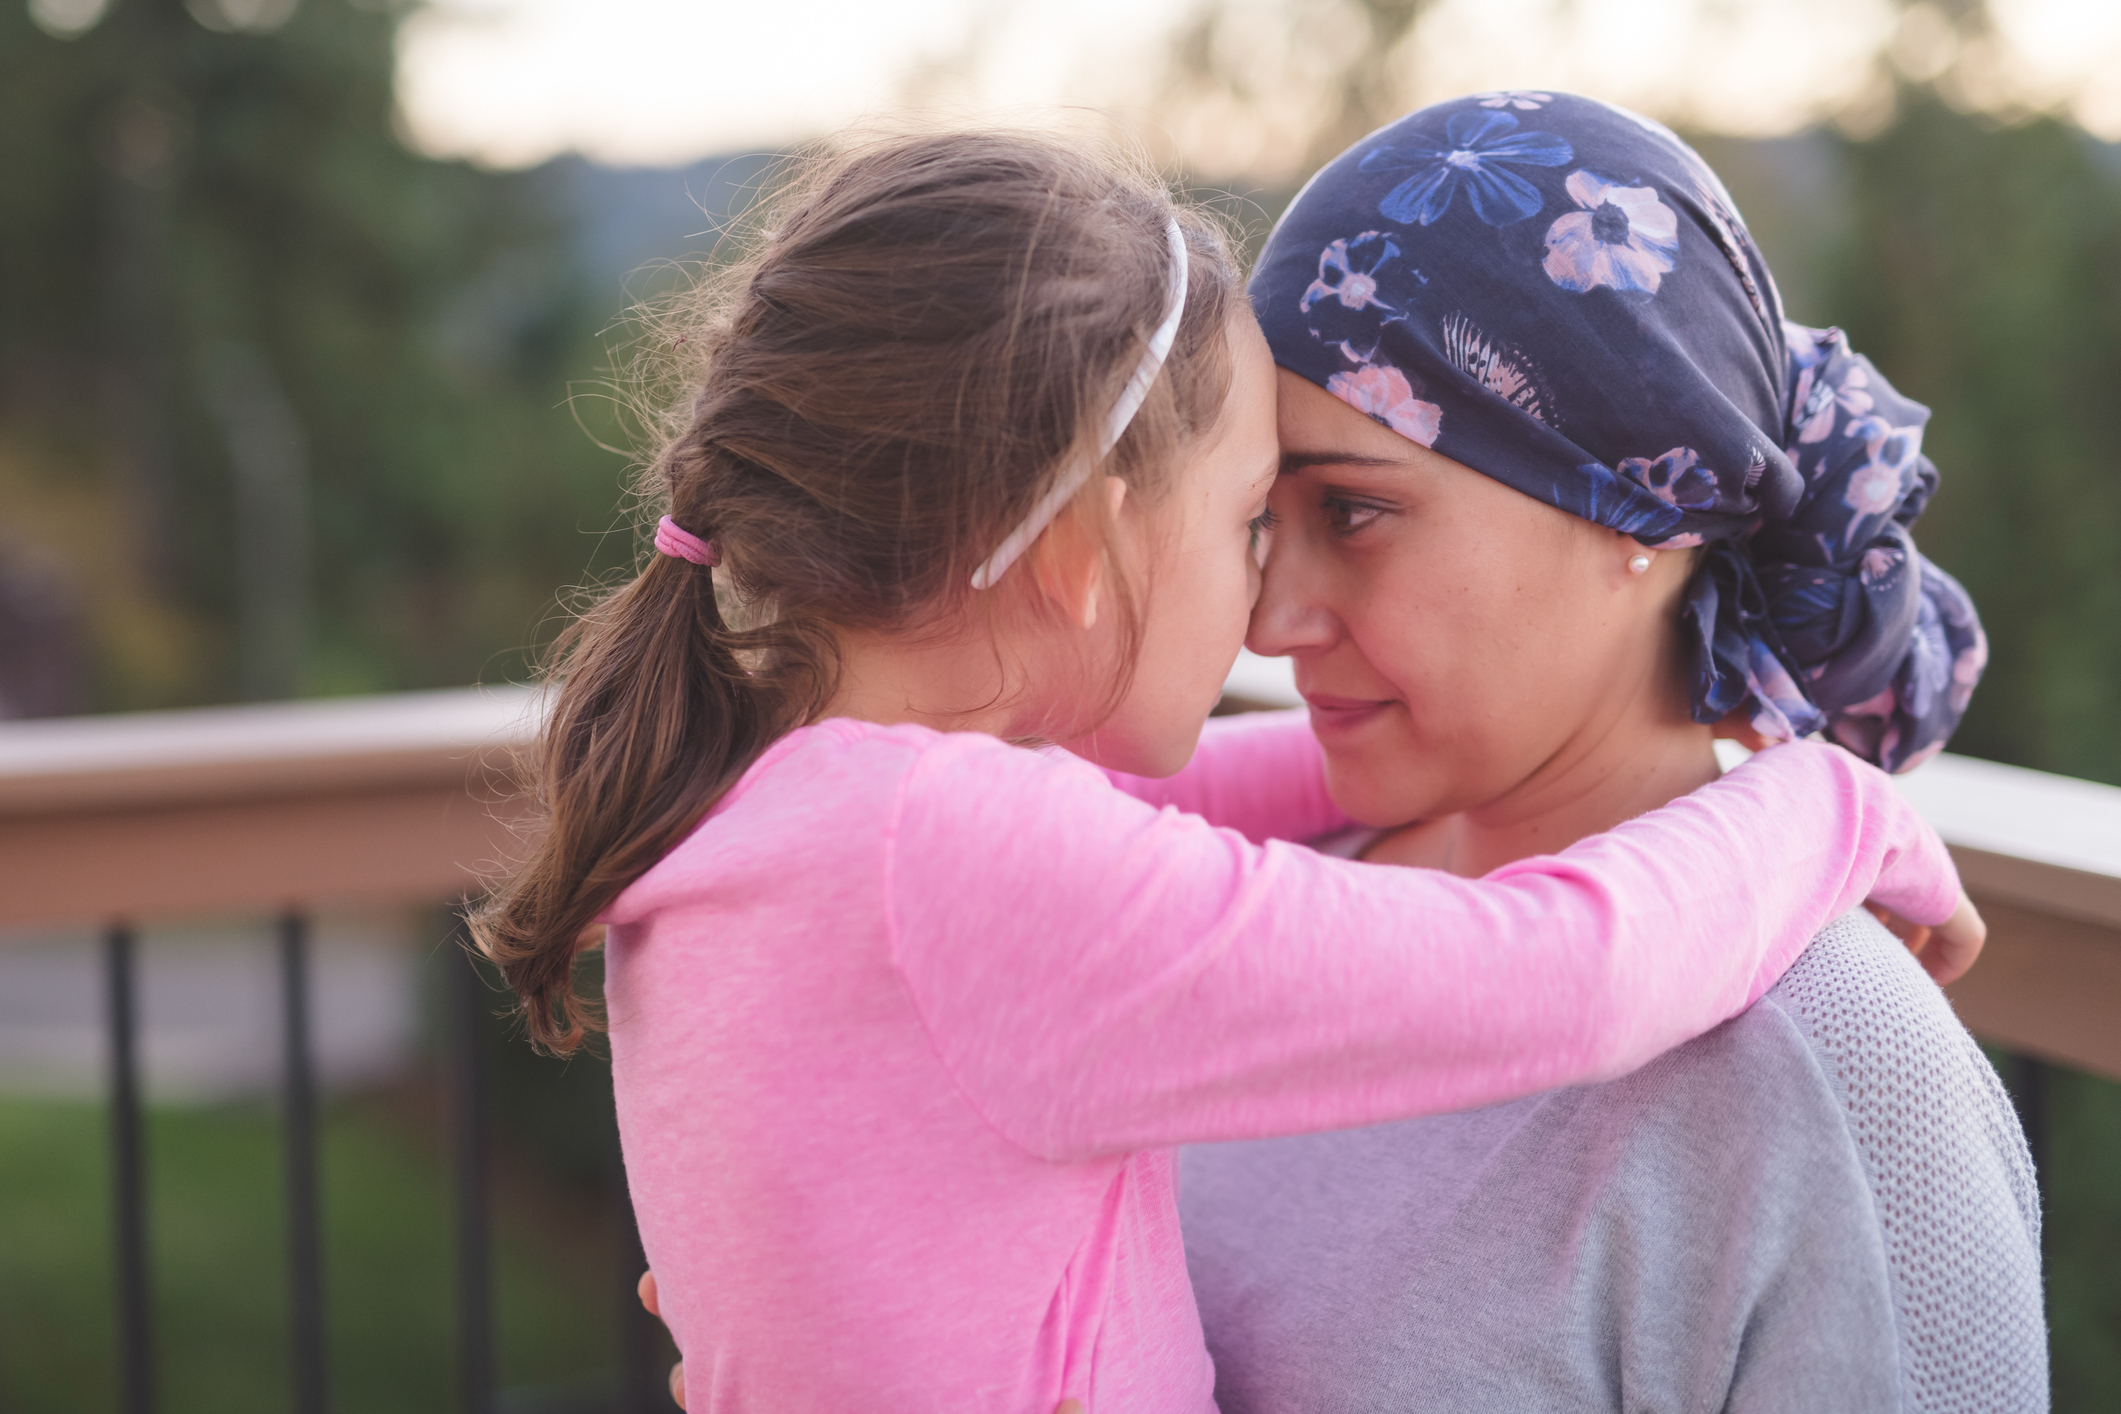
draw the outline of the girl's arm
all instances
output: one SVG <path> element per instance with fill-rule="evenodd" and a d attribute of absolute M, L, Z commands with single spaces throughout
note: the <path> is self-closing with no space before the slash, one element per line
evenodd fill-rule
<path fill-rule="evenodd" d="M 905 777 L 885 874 L 894 959 L 941 1058 L 971 1103 L 1008 1139 L 1043 1158 L 1068 1159 L 1190 1142 L 1339 1128 L 1456 1109 L 1621 1074 L 1744 1009 L 1769 987 L 1821 926 L 1869 895 L 1919 923 L 1945 919 L 1958 901 L 1957 879 L 1942 844 L 1879 772 L 1835 748 L 1801 742 L 1769 750 L 1693 794 L 1554 855 L 1518 861 L 1480 879 L 1342 861 L 1278 841 L 1263 846 L 1176 810 L 1156 810 L 1113 789 L 1092 770 L 960 733 L 926 746 Z"/>
<path fill-rule="evenodd" d="M 1303 709 L 1291 711 L 1255 712 L 1208 719 L 1193 759 L 1175 775 L 1160 780 L 1107 770 L 1104 775 L 1121 790 L 1153 806 L 1171 806 L 1237 832 L 1256 844 L 1272 839 L 1308 840 L 1349 828 L 1355 823 L 1335 806 L 1325 786 L 1325 757 Z"/>

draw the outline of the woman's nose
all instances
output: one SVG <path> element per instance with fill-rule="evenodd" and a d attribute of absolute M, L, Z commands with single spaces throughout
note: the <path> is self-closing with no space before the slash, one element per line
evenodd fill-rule
<path fill-rule="evenodd" d="M 1283 536 L 1264 567 L 1260 592 L 1253 610 L 1245 645 L 1262 656 L 1284 656 L 1327 647 L 1338 634 L 1338 621 L 1320 599 L 1297 537 Z"/>

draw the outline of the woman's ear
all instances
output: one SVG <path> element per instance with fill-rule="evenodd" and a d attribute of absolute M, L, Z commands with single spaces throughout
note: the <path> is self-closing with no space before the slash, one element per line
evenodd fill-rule
<path fill-rule="evenodd" d="M 1070 622 L 1087 632 L 1098 622 L 1105 579 L 1105 561 L 1102 542 L 1087 522 L 1078 502 L 1051 524 L 1032 554 L 1034 581 L 1041 592 Z M 1127 498 L 1127 483 L 1116 476 L 1102 477 L 1107 525 L 1116 523 Z"/>

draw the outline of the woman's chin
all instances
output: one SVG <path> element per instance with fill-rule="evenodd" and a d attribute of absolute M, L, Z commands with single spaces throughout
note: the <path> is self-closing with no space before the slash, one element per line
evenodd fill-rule
<path fill-rule="evenodd" d="M 1413 784 L 1395 778 L 1387 763 L 1374 759 L 1364 760 L 1350 756 L 1337 758 L 1329 754 L 1326 776 L 1327 790 L 1337 808 L 1358 825 L 1376 829 L 1395 829 L 1432 814 L 1439 794 L 1435 789 L 1410 788 Z"/>

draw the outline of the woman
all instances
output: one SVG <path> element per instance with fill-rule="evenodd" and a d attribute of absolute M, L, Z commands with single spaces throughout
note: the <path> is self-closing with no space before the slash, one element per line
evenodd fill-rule
<path fill-rule="evenodd" d="M 1277 360 L 1284 470 L 1271 503 L 1279 523 L 1250 645 L 1294 658 L 1339 806 L 1378 829 L 1329 846 L 1370 860 L 1482 873 L 1657 807 L 1716 775 L 1711 723 L 1771 740 L 1821 731 L 1884 766 L 1906 770 L 1938 750 L 1965 707 L 1986 655 L 1971 603 L 1907 537 L 1937 478 L 1918 448 L 1927 411 L 1896 394 L 1836 333 L 1785 325 L 1770 275 L 1713 172 L 1661 125 L 1579 97 L 1517 93 L 1469 98 L 1419 111 L 1359 143 L 1312 180 L 1272 236 L 1250 288 Z M 1190 1150 L 1180 1191 L 1189 1258 L 1226 1411 L 2041 1409 L 2047 1400 L 2036 1199 L 2022 1138 L 1999 1084 L 1935 986 L 1885 929 L 1858 913 L 1830 926 L 1761 1006 L 1628 1077 L 1470 1112 L 1351 1132 Z"/>

